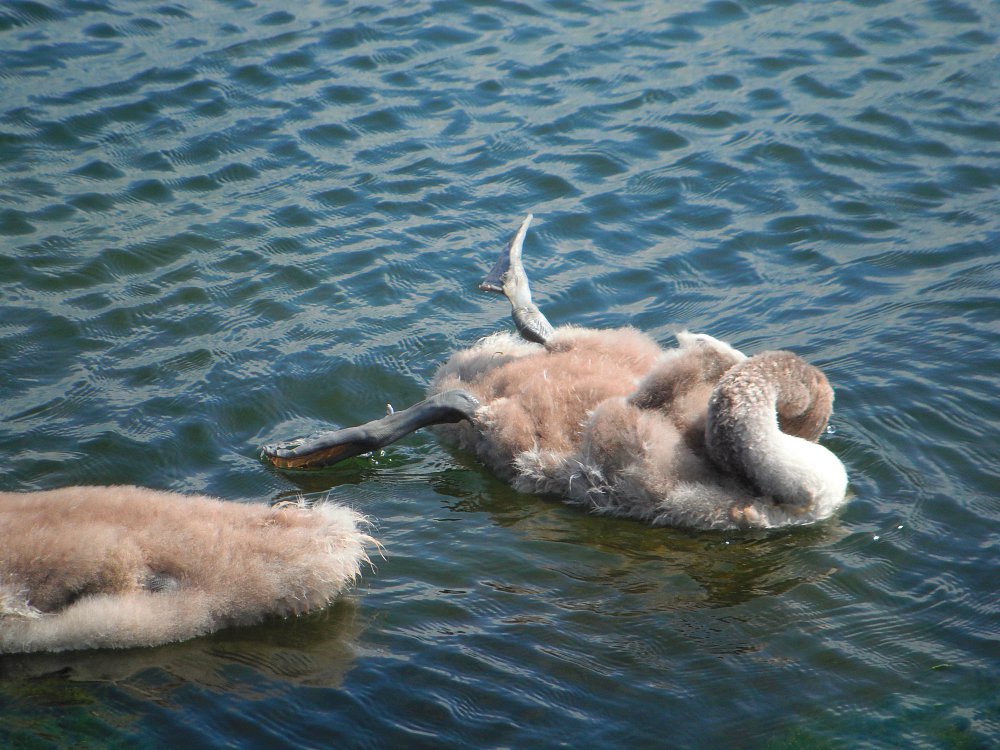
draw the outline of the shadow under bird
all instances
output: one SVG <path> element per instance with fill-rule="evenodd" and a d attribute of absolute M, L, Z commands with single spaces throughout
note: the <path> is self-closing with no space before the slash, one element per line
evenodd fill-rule
<path fill-rule="evenodd" d="M 325 607 L 359 575 L 368 545 L 375 542 L 363 531 L 364 521 L 354 511 L 329 502 L 307 507 L 304 502 L 270 505 L 232 502 L 129 486 L 80 486 L 38 492 L 0 493 L 0 653 L 151 646 L 187 639 L 229 626 L 254 624 L 271 615 L 289 616 Z"/>
<path fill-rule="evenodd" d="M 446 439 L 477 456 L 486 466 L 520 491 L 554 495 L 592 511 L 662 525 L 699 529 L 764 528 L 808 523 L 829 517 L 846 499 L 847 475 L 841 460 L 818 442 L 832 412 L 834 393 L 823 372 L 789 351 L 768 351 L 750 357 L 709 335 L 681 332 L 676 347 L 667 349 L 633 328 L 595 330 L 572 326 L 553 327 L 533 302 L 520 254 L 532 215 L 527 216 L 479 288 L 507 296 L 518 334 L 496 333 L 453 355 L 434 375 L 425 401 L 365 424 L 263 446 L 262 457 L 280 469 L 317 468 L 381 448 L 422 427 L 435 425 Z"/>

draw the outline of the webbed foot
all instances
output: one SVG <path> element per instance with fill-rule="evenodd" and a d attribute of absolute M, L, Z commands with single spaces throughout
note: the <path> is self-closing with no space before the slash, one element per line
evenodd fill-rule
<path fill-rule="evenodd" d="M 527 230 L 533 216 L 528 214 L 512 239 L 508 244 L 489 273 L 480 284 L 479 288 L 484 291 L 504 294 L 511 303 L 513 320 L 518 331 L 523 338 L 532 342 L 544 344 L 553 333 L 553 327 L 533 302 L 527 277 L 521 261 L 523 244 Z"/>
<path fill-rule="evenodd" d="M 465 419 L 471 420 L 480 403 L 470 394 L 461 390 L 451 390 L 436 394 L 406 409 L 391 413 L 384 417 L 358 426 L 325 431 L 283 442 L 264 445 L 261 450 L 261 458 L 280 468 L 317 468 L 331 465 L 346 459 L 377 450 L 422 427 L 437 424 L 458 422 Z"/>

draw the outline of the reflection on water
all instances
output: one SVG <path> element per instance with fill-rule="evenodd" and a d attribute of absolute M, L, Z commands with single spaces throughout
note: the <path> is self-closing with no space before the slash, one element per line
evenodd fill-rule
<path fill-rule="evenodd" d="M 84 682 L 109 682 L 126 689 L 131 686 L 148 693 L 152 683 L 165 698 L 181 685 L 192 683 L 204 688 L 225 691 L 239 690 L 232 680 L 244 667 L 256 675 L 244 687 L 257 693 L 267 681 L 333 686 L 340 683 L 354 656 L 354 643 L 362 628 L 355 602 L 350 598 L 343 598 L 325 611 L 297 618 L 276 620 L 258 626 L 230 629 L 190 641 L 149 649 L 107 650 L 44 654 L 12 654 L 0 656 L 0 678 L 11 680 L 55 678 Z M 158 673 L 152 680 L 146 673 L 150 670 Z"/>
<path fill-rule="evenodd" d="M 222 704 L 209 712 L 210 716 L 236 700 L 252 715 L 255 705 L 279 699 L 292 686 L 338 687 L 351 666 L 363 624 L 353 599 L 344 597 L 327 610 L 295 619 L 275 620 L 258 626 L 226 630 L 190 641 L 150 649 L 110 650 L 56 653 L 0 655 L 0 700 L 6 707 L 3 735 L 7 747 L 62 746 L 69 736 L 75 745 L 92 744 L 103 747 L 144 745 L 150 736 L 174 745 L 189 731 L 198 745 L 213 745 L 212 732 L 206 734 L 200 718 L 181 731 L 170 715 L 193 700 L 196 705 Z"/>
<path fill-rule="evenodd" d="M 445 471 L 432 482 L 436 493 L 457 498 L 445 506 L 456 512 L 486 512 L 494 524 L 511 529 L 531 541 L 587 545 L 607 556 L 606 563 L 580 580 L 607 585 L 635 594 L 642 590 L 642 581 L 662 581 L 666 575 L 669 581 L 663 593 L 677 597 L 677 603 L 668 609 L 736 606 L 758 596 L 777 595 L 815 577 L 833 572 L 801 569 L 804 551 L 826 548 L 847 534 L 835 520 L 797 531 L 782 531 L 763 533 L 692 533 L 670 529 L 651 534 L 645 526 L 601 517 L 566 518 L 581 514 L 580 509 L 557 506 L 554 499 L 545 500 L 491 486 L 489 494 L 470 495 L 461 482 Z M 691 602 L 691 584 L 697 587 L 698 594 Z"/>

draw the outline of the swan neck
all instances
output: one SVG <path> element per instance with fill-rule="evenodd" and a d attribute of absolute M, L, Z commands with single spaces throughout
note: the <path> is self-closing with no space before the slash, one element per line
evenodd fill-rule
<path fill-rule="evenodd" d="M 761 354 L 731 368 L 717 386 L 710 400 L 706 430 L 706 445 L 712 460 L 721 468 L 741 478 L 761 495 L 771 497 L 777 504 L 803 508 L 819 504 L 832 507 L 842 500 L 846 489 L 846 473 L 840 461 L 828 450 L 812 441 L 825 427 L 832 403 L 832 390 L 820 372 L 789 352 Z M 803 437 L 783 432 L 779 424 L 779 414 L 801 429 Z"/>

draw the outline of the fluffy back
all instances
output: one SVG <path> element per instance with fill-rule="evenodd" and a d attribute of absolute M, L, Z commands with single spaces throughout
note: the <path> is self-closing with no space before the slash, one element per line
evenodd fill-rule
<path fill-rule="evenodd" d="M 494 472 L 510 480 L 516 472 L 515 459 L 526 450 L 566 453 L 579 444 L 588 413 L 609 398 L 628 395 L 663 353 L 662 348 L 646 335 L 632 329 L 594 330 L 566 326 L 558 328 L 544 346 L 521 344 L 507 335 L 493 336 L 458 354 L 442 367 L 429 388 L 430 394 L 453 388 L 464 388 L 482 402 L 475 425 L 462 424 L 438 428 L 467 449 L 473 450 Z"/>
<path fill-rule="evenodd" d="M 193 637 L 224 627 L 258 622 L 266 616 L 300 614 L 326 605 L 359 575 L 371 538 L 361 530 L 364 522 L 354 511 L 331 503 L 306 508 L 302 502 L 275 506 L 226 502 L 203 496 L 187 496 L 135 487 L 72 487 L 45 492 L 0 494 L 0 652 L 150 646 Z"/>
<path fill-rule="evenodd" d="M 481 402 L 474 421 L 440 428 L 520 491 L 556 495 L 597 512 L 666 525 L 702 528 L 765 527 L 808 522 L 829 516 L 845 499 L 846 473 L 834 454 L 814 443 L 825 427 L 834 394 L 822 373 L 788 352 L 765 353 L 750 359 L 729 345 L 705 334 L 679 333 L 677 349 L 663 350 L 647 336 L 632 329 L 600 330 L 560 327 L 543 345 L 527 344 L 506 334 L 491 337 L 456 355 L 438 371 L 429 392 L 463 387 Z"/>

